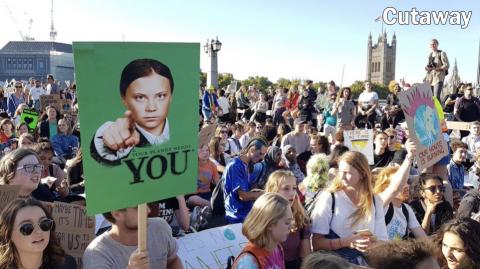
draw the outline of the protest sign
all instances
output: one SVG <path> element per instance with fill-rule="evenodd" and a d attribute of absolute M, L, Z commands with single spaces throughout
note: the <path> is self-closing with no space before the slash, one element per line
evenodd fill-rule
<path fill-rule="evenodd" d="M 86 209 L 82 206 L 71 204 L 55 202 L 52 209 L 52 217 L 55 222 L 55 234 L 61 246 L 67 254 L 71 255 L 77 261 L 77 268 L 82 269 L 82 257 L 85 250 L 88 245 L 95 237 L 94 230 L 95 232 L 95 218 L 86 216 Z"/>
<path fill-rule="evenodd" d="M 20 186 L 16 185 L 0 185 L 0 213 L 3 209 L 3 208 L 16 198 L 18 195 L 20 190 Z"/>
<path fill-rule="evenodd" d="M 360 152 L 364 154 L 367 158 L 369 165 L 374 165 L 373 138 L 373 129 L 354 129 L 356 130 L 344 131 L 344 140 L 345 145 L 351 150 Z"/>
<path fill-rule="evenodd" d="M 59 111 L 60 111 L 60 107 L 57 105 L 59 104 L 61 99 L 59 94 L 48 94 L 46 95 L 41 95 L 40 98 L 40 103 L 41 111 L 44 111 L 46 106 L 54 106 Z"/>
<path fill-rule="evenodd" d="M 90 215 L 138 205 L 195 191 L 198 168 L 197 150 L 198 146 L 198 97 L 195 93 L 198 88 L 199 55 L 200 47 L 198 43 L 183 43 L 73 42 L 77 85 L 82 90 L 78 92 L 78 102 L 81 107 L 82 129 L 81 136 L 83 153 L 83 162 L 86 181 L 87 209 Z M 118 143 L 110 136 L 121 129 L 124 136 Z M 105 199 L 107 193 L 112 194 Z"/>
<path fill-rule="evenodd" d="M 241 232 L 242 224 L 233 224 L 230 225 L 214 228 L 195 233 L 188 234 L 177 241 L 179 246 L 178 253 L 177 253 L 180 258 L 185 269 L 196 269 L 201 268 L 218 269 L 222 269 L 226 268 L 227 260 L 229 256 L 236 256 L 240 253 L 244 246 L 248 241 Z"/>
<path fill-rule="evenodd" d="M 20 122 L 21 124 L 25 123 L 28 127 L 28 129 L 30 133 L 34 133 L 34 132 L 37 127 L 39 117 L 39 113 L 37 111 L 28 109 L 24 109 L 22 113 L 20 118 Z"/>
<path fill-rule="evenodd" d="M 432 96 L 431 87 L 427 84 L 416 84 L 407 91 L 403 91 L 398 94 L 400 104 L 404 112 L 409 132 L 409 137 L 415 141 L 417 147 L 416 154 L 417 165 L 420 171 L 436 163 L 446 155 L 448 154 L 448 148 L 443 136 L 441 123 Z"/>

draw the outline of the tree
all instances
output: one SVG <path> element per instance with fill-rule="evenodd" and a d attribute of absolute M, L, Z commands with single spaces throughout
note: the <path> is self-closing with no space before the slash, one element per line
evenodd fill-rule
<path fill-rule="evenodd" d="M 276 87 L 283 88 L 289 88 L 291 83 L 292 82 L 288 79 L 284 78 L 279 78 L 276 83 L 275 82 Z"/>
<path fill-rule="evenodd" d="M 246 87 L 250 86 L 255 85 L 256 88 L 263 91 L 273 84 L 267 77 L 261 76 L 256 76 L 254 77 L 250 76 L 246 79 L 241 81 L 241 86 L 245 86 Z"/>
<path fill-rule="evenodd" d="M 220 73 L 218 77 L 218 87 L 221 88 L 226 87 L 231 84 L 231 83 L 234 79 L 233 74 L 229 73 Z"/>
<path fill-rule="evenodd" d="M 204 87 L 206 87 L 207 83 L 207 73 L 200 71 L 200 85 Z"/>
<path fill-rule="evenodd" d="M 362 91 L 364 90 L 364 81 L 361 81 L 357 80 L 350 86 L 352 93 L 352 97 L 353 99 L 357 99 Z M 378 83 L 372 83 L 373 85 L 373 90 L 377 92 L 379 99 L 385 99 L 389 92 L 388 87 L 382 84 Z"/>

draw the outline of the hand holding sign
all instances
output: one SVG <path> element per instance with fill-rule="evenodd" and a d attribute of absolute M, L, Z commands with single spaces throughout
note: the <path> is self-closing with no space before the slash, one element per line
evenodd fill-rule
<path fill-rule="evenodd" d="M 416 153 L 416 147 L 417 149 L 415 142 L 411 139 L 407 139 L 405 146 L 407 153 L 406 158 L 411 161 L 413 161 L 414 158 Z"/>
<path fill-rule="evenodd" d="M 124 118 L 118 118 L 114 123 L 107 127 L 103 134 L 103 141 L 106 146 L 113 151 L 117 151 L 117 150 L 135 146 L 140 142 L 140 136 L 138 132 L 135 128 L 133 116 L 131 111 L 127 110 L 124 115 Z"/>
<path fill-rule="evenodd" d="M 149 259 L 148 256 L 148 252 L 141 252 L 137 250 L 132 253 L 129 260 L 127 269 L 149 269 L 150 267 Z"/>

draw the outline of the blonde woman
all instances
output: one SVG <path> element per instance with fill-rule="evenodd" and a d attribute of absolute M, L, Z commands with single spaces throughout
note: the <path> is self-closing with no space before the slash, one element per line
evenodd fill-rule
<path fill-rule="evenodd" d="M 242 232 L 249 241 L 235 261 L 232 269 L 285 269 L 283 249 L 280 244 L 285 241 L 290 233 L 293 217 L 290 202 L 279 194 L 273 193 L 265 193 L 256 200 L 251 210 L 244 221 L 242 228 Z"/>
<path fill-rule="evenodd" d="M 362 153 L 350 151 L 343 154 L 340 159 L 338 173 L 334 180 L 325 192 L 321 194 L 315 205 L 312 215 L 313 250 L 330 250 L 335 252 L 352 263 L 360 265 L 367 265 L 362 254 L 373 246 L 388 239 L 386 230 L 382 200 L 378 196 L 373 194 L 372 185 L 372 177 L 367 159 Z"/>
<path fill-rule="evenodd" d="M 310 230 L 310 221 L 303 207 L 297 194 L 297 188 L 296 179 L 293 173 L 287 170 L 278 170 L 269 176 L 265 189 L 267 193 L 271 192 L 280 194 L 290 202 L 293 218 L 291 230 L 289 235 L 286 241 L 282 243 L 285 257 L 285 265 L 286 269 L 297 269 L 300 267 L 302 259 L 311 253 L 310 240 L 311 233 Z"/>

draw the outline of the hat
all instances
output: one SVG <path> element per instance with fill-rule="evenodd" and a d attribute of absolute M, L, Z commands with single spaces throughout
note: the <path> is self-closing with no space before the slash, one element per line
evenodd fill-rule
<path fill-rule="evenodd" d="M 296 126 L 297 125 L 306 123 L 306 121 L 305 120 L 301 118 L 298 118 L 294 120 L 294 125 Z"/>

